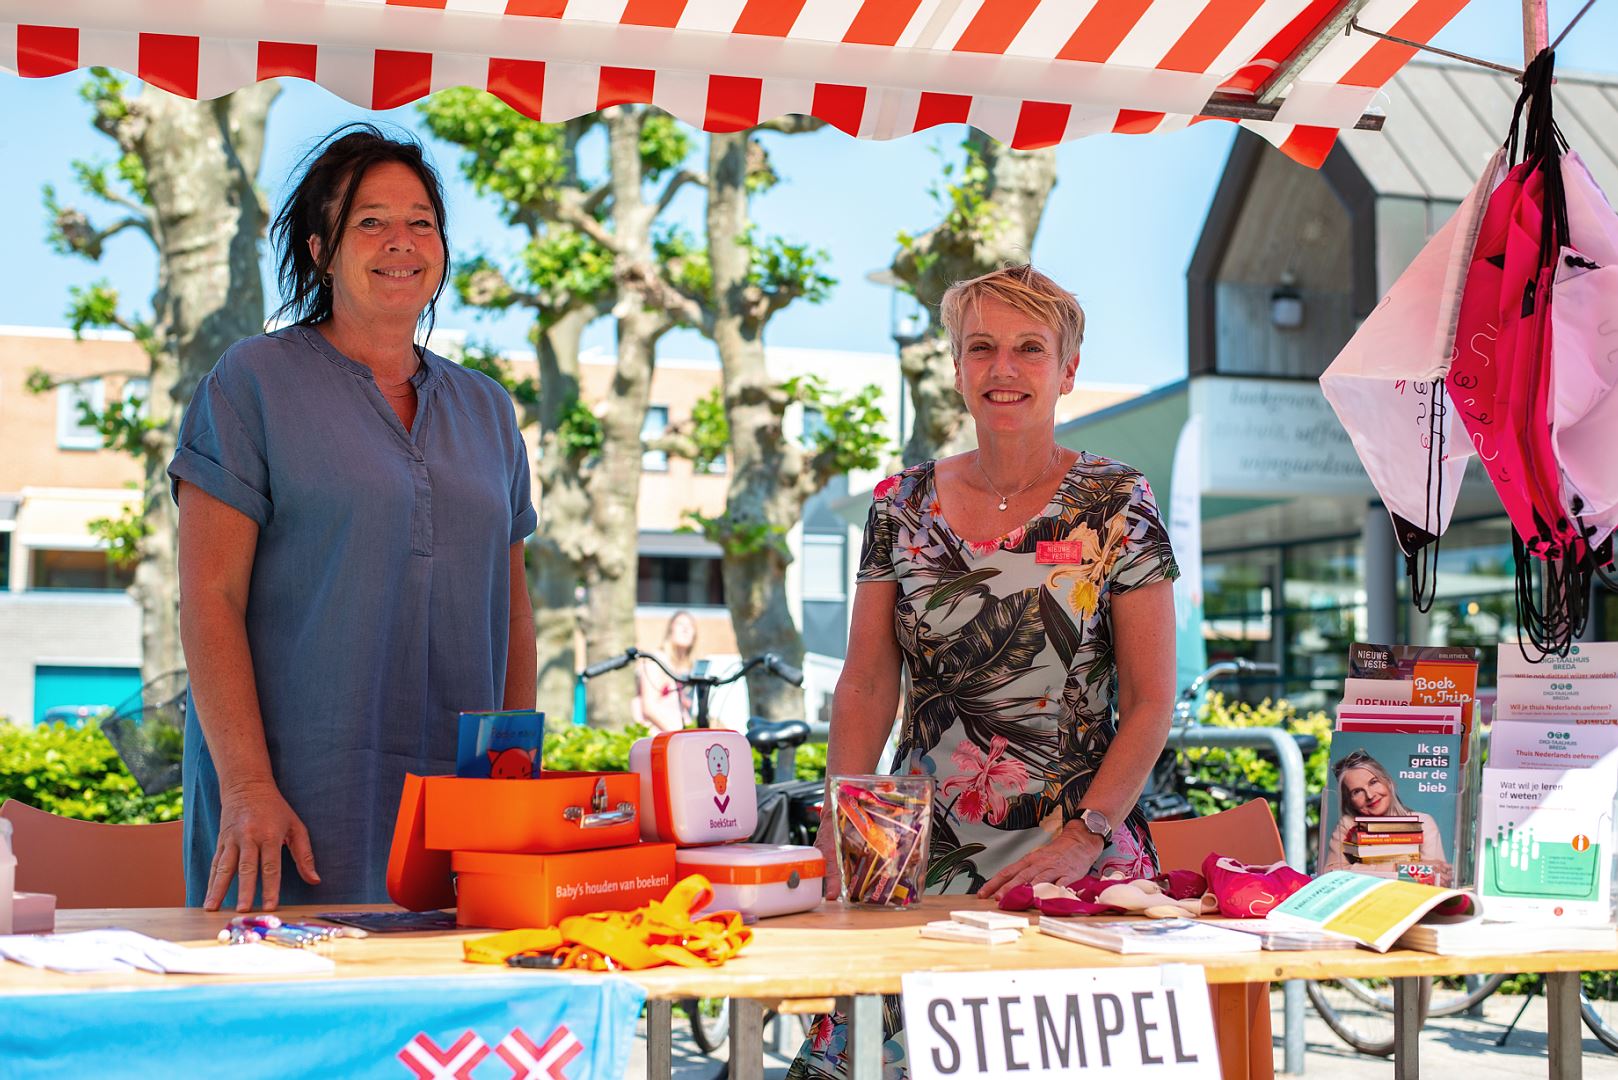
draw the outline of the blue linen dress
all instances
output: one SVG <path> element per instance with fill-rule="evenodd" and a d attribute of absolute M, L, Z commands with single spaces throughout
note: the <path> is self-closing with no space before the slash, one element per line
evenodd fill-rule
<path fill-rule="evenodd" d="M 414 379 L 418 412 L 408 432 L 380 393 L 369 368 L 343 355 L 312 327 L 292 327 L 236 343 L 200 383 L 185 414 L 170 474 L 176 499 L 181 479 L 242 512 L 260 526 L 245 621 L 272 772 L 281 792 L 309 830 L 320 886 L 306 885 L 284 852 L 281 903 L 383 902 L 389 847 L 404 774 L 454 772 L 458 711 L 499 709 L 503 703 L 509 620 L 509 548 L 535 528 L 527 455 L 510 398 L 494 380 L 428 352 Z M 188 702 L 183 767 L 187 904 L 202 904 L 219 828 L 220 784 L 192 702 Z"/>

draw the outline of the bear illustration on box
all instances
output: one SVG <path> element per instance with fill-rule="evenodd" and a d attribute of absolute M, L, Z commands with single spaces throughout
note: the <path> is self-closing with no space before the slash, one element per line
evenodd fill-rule
<path fill-rule="evenodd" d="M 535 748 L 512 747 L 502 750 L 486 750 L 490 763 L 490 779 L 532 779 L 534 764 L 537 752 Z"/>
<path fill-rule="evenodd" d="M 719 795 L 724 795 L 728 786 L 729 752 L 726 747 L 720 744 L 713 744 L 708 747 L 705 752 L 708 767 L 715 791 Z"/>

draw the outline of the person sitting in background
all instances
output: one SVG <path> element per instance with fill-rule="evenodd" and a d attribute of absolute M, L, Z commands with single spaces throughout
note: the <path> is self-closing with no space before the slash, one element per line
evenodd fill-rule
<path fill-rule="evenodd" d="M 634 720 L 651 728 L 654 732 L 682 730 L 690 720 L 692 711 L 690 690 L 672 679 L 654 662 L 644 659 L 637 662 L 637 694 L 633 706 Z M 671 616 L 658 651 L 660 657 L 676 675 L 688 675 L 694 665 L 697 630 L 694 618 L 688 611 L 680 610 Z"/>

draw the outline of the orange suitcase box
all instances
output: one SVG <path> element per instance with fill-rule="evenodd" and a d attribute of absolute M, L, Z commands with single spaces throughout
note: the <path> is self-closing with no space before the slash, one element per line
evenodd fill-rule
<path fill-rule="evenodd" d="M 438 850 L 519 853 L 551 853 L 622 846 L 640 840 L 640 779 L 634 773 L 543 772 L 533 780 L 502 780 L 437 776 L 425 778 L 425 846 Z"/>
<path fill-rule="evenodd" d="M 387 891 L 396 904 L 411 910 L 456 907 L 458 924 L 498 928 L 547 927 L 566 915 L 611 910 L 629 910 L 663 896 L 673 883 L 674 845 L 639 843 L 637 822 L 629 818 L 630 842 L 593 850 L 542 854 L 441 849 L 428 845 L 429 823 L 442 810 L 433 803 L 441 788 L 435 781 L 457 779 L 406 775 L 387 871 Z M 463 832 L 438 833 L 438 838 L 497 839 L 508 835 L 509 824 L 469 822 Z M 639 780 L 630 774 L 562 774 L 563 778 L 588 777 L 591 792 L 604 777 L 610 804 L 618 776 L 626 776 L 632 788 Z M 471 790 L 449 785 L 450 803 L 459 813 L 473 810 Z M 470 781 L 510 788 L 540 788 L 545 780 Z M 577 805 L 561 799 L 548 805 L 560 814 Z M 590 809 L 589 813 L 609 813 L 618 808 L 608 805 L 605 810 Z M 613 836 L 624 823 L 612 823 Z"/>

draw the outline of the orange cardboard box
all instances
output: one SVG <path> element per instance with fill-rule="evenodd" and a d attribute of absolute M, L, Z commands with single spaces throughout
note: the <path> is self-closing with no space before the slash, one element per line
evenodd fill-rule
<path fill-rule="evenodd" d="M 663 897 L 674 884 L 675 846 L 669 843 L 638 843 L 629 847 L 540 855 L 457 851 L 450 857 L 457 884 L 457 925 L 503 929 L 553 927 L 564 917 L 604 911 L 627 911 Z"/>

